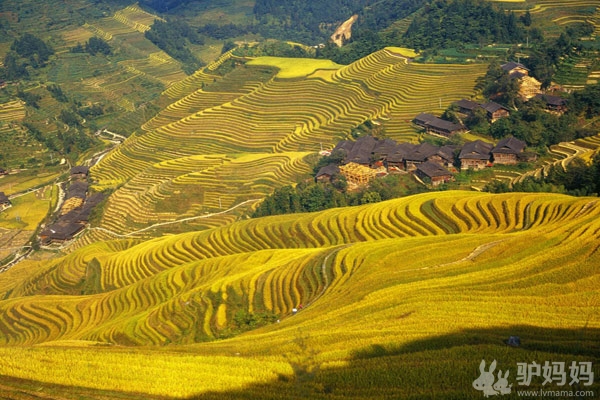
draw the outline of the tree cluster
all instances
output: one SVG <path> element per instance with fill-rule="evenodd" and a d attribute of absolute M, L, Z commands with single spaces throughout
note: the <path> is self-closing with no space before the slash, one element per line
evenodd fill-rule
<path fill-rule="evenodd" d="M 234 52 L 235 55 L 245 57 L 249 57 L 270 56 L 279 57 L 302 58 L 311 57 L 313 54 L 303 47 L 298 45 L 276 40 L 267 40 L 255 46 L 251 46 L 245 45 L 237 48 Z"/>
<path fill-rule="evenodd" d="M 92 55 L 94 55 L 98 53 L 106 55 L 112 55 L 112 50 L 110 46 L 106 41 L 101 38 L 95 37 L 91 37 L 86 44 L 86 51 Z"/>
<path fill-rule="evenodd" d="M 91 37 L 83 46 L 79 43 L 74 47 L 69 50 L 73 53 L 81 53 L 86 52 L 92 55 L 100 54 L 107 55 L 112 55 L 112 50 L 109 44 L 104 39 L 97 37 Z"/>
<path fill-rule="evenodd" d="M 155 20 L 150 30 L 145 32 L 145 37 L 151 41 L 161 49 L 175 59 L 181 62 L 183 70 L 187 73 L 191 74 L 198 69 L 204 65 L 190 50 L 187 46 L 188 43 L 200 45 L 204 43 L 203 39 L 199 36 L 196 30 L 192 28 L 186 23 L 180 20 L 165 21 Z"/>
<path fill-rule="evenodd" d="M 46 87 L 46 88 L 53 98 L 58 101 L 63 103 L 67 103 L 69 100 L 65 93 L 63 91 L 60 87 L 61 86 L 51 84 Z"/>
<path fill-rule="evenodd" d="M 346 190 L 347 186 L 344 178 L 340 175 L 330 183 L 313 182 L 309 183 L 300 183 L 294 187 L 288 186 L 278 188 L 261 203 L 251 217 L 294 213 L 319 211 L 331 208 L 358 205 L 378 202 L 422 192 L 427 190 L 424 186 L 417 183 L 408 176 L 390 175 L 383 178 L 374 179 L 369 185 L 359 190 L 352 192 Z"/>
<path fill-rule="evenodd" d="M 446 48 L 460 46 L 464 44 L 515 43 L 524 40 L 524 25 L 514 14 L 496 10 L 490 2 L 479 0 L 434 0 L 415 16 L 404 36 L 404 40 L 407 45 L 416 49 Z"/>
<path fill-rule="evenodd" d="M 35 69 L 40 68 L 45 66 L 49 59 L 54 53 L 52 48 L 39 38 L 27 32 L 20 38 L 14 41 L 9 51 L 6 55 L 3 62 L 4 66 L 0 71 L 0 76 L 4 79 L 15 80 L 29 77 L 28 67 Z"/>

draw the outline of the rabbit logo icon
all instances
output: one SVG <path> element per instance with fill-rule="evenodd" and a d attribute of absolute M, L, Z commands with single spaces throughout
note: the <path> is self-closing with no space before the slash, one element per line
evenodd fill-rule
<path fill-rule="evenodd" d="M 486 371 L 486 363 L 483 359 L 480 364 L 480 375 L 472 384 L 475 389 L 483 392 L 485 398 L 490 396 L 510 394 L 511 390 L 512 384 L 508 385 L 508 378 L 509 372 L 507 369 L 503 377 L 501 369 L 498 372 L 498 379 L 495 383 L 494 371 L 496 367 L 496 359 L 491 363 L 488 371 Z"/>

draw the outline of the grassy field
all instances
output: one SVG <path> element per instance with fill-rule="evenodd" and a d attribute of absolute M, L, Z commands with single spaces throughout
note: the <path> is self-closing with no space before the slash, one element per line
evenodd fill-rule
<path fill-rule="evenodd" d="M 5 393 L 42 393 L 62 399 L 83 396 L 114 398 L 282 398 L 481 398 L 470 384 L 479 374 L 479 361 L 497 359 L 502 371 L 510 367 L 515 388 L 516 362 L 587 361 L 597 363 L 600 326 L 597 286 L 600 280 L 597 268 L 600 225 L 598 199 L 546 194 L 480 194 L 469 192 L 444 192 L 427 194 L 365 206 L 244 221 L 208 231 L 167 236 L 142 243 L 124 240 L 92 244 L 58 260 L 22 263 L 0 276 L 0 322 L 1 386 Z M 248 331 L 263 313 L 272 313 L 279 321 Z M 513 349 L 502 342 L 513 334 L 521 337 L 522 347 Z M 531 388 L 541 388 L 542 380 L 533 381 Z M 586 389 L 599 390 L 598 382 Z M 291 309 L 304 305 L 296 315 Z"/>

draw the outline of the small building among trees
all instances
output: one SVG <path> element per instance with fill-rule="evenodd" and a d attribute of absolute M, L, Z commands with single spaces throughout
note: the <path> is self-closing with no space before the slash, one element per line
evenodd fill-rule
<path fill-rule="evenodd" d="M 492 148 L 495 147 L 492 144 L 484 142 L 480 140 L 466 143 L 463 147 L 459 155 L 461 166 L 461 170 L 473 169 L 476 170 L 484 169 L 486 167 L 491 166 L 490 157 Z"/>
<path fill-rule="evenodd" d="M 450 182 L 453 178 L 453 174 L 446 169 L 435 162 L 431 161 L 426 162 L 418 165 L 415 173 L 418 177 L 427 182 L 427 181 L 431 182 L 431 186 L 438 186 L 441 184 Z"/>
<path fill-rule="evenodd" d="M 510 115 L 509 110 L 505 107 L 497 103 L 492 101 L 481 105 L 481 106 L 486 112 L 487 117 L 489 122 L 492 123 L 496 122 L 498 119 L 507 117 Z"/>
<path fill-rule="evenodd" d="M 413 119 L 413 123 L 420 127 L 424 128 L 427 133 L 435 133 L 447 137 L 466 131 L 466 128 L 462 125 L 458 124 L 442 119 L 431 114 L 424 113 L 420 113 Z"/>
<path fill-rule="evenodd" d="M 543 94 L 537 94 L 534 98 L 542 101 L 545 105 L 547 110 L 560 114 L 564 113 L 567 109 L 567 100 L 559 96 Z"/>
<path fill-rule="evenodd" d="M 498 143 L 491 151 L 494 163 L 498 164 L 515 165 L 519 160 L 519 156 L 523 151 L 526 145 L 527 144 L 523 141 L 513 137 L 508 137 L 501 139 Z"/>
<path fill-rule="evenodd" d="M 321 168 L 316 175 L 315 178 L 317 182 L 325 182 L 330 183 L 333 177 L 334 177 L 340 174 L 340 170 L 339 166 L 334 164 L 331 164 Z"/>
<path fill-rule="evenodd" d="M 2 211 L 12 206 L 12 204 L 10 200 L 7 195 L 3 192 L 0 192 L 0 211 Z"/>

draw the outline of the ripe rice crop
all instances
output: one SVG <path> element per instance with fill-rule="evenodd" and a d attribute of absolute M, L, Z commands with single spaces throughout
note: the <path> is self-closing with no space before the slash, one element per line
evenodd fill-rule
<path fill-rule="evenodd" d="M 589 352 L 599 335 L 598 306 L 590 297 L 599 283 L 600 204 L 597 199 L 548 194 L 490 194 L 466 192 L 435 192 L 370 205 L 303 214 L 277 216 L 239 222 L 211 230 L 166 236 L 145 242 L 119 240 L 86 246 L 61 259 L 25 263 L 0 276 L 0 334 L 1 375 L 36 381 L 39 388 L 58 383 L 81 395 L 112 390 L 140 398 L 147 396 L 236 396 L 241 387 L 250 398 L 289 398 L 299 387 L 318 397 L 319 386 L 355 398 L 371 398 L 382 390 L 395 398 L 420 391 L 417 376 L 431 372 L 454 377 L 444 382 L 446 389 L 433 385 L 442 397 L 476 398 L 470 384 L 481 357 L 495 357 L 503 363 L 523 362 L 522 357 L 549 357 L 599 361 Z M 239 311 L 249 316 L 272 311 L 280 321 L 238 336 Z M 321 366 L 310 380 L 300 384 L 292 366 Z M 526 344 L 522 349 L 509 349 L 501 343 L 510 334 L 518 334 Z M 579 356 L 568 353 L 575 340 L 566 328 L 585 325 L 586 331 L 577 330 Z M 142 347 L 132 351 L 126 345 L 169 345 L 163 348 Z M 228 379 L 209 379 L 217 371 L 228 375 Z M 194 381 L 193 385 L 179 385 L 183 375 Z M 5 391 L 17 383 L 0 381 Z M 65 363 L 73 367 L 71 373 L 62 373 Z M 89 365 L 100 372 L 89 378 Z M 376 367 L 383 362 L 390 373 Z"/>

